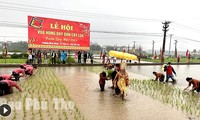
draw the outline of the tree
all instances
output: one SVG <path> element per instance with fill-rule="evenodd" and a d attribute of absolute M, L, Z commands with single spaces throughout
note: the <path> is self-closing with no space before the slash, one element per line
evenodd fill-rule
<path fill-rule="evenodd" d="M 197 50 L 195 49 L 194 48 L 193 53 L 196 53 Z"/>
<path fill-rule="evenodd" d="M 101 46 L 97 43 L 91 43 L 90 48 L 91 51 L 100 51 L 101 50 Z"/>

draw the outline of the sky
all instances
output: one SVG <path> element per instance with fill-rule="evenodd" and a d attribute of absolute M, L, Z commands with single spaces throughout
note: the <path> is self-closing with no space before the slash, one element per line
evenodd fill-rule
<path fill-rule="evenodd" d="M 91 33 L 90 41 L 93 43 L 97 43 L 103 46 L 107 45 L 120 46 L 133 46 L 135 42 L 135 45 L 137 47 L 141 46 L 145 50 L 152 49 L 153 41 L 155 42 L 154 47 L 155 50 L 159 50 L 162 48 L 163 40 L 162 22 L 167 21 L 171 21 L 167 34 L 165 50 L 175 50 L 175 40 L 177 40 L 177 47 L 178 51 L 185 51 L 188 49 L 191 51 L 195 50 L 200 50 L 200 14 L 198 13 L 200 10 L 199 4 L 199 0 L 129 0 L 67 0 L 6 0 L 0 0 L 0 41 L 27 41 L 28 34 L 27 25 L 27 15 L 35 16 L 53 18 L 65 20 L 77 21 L 90 23 L 90 29 Z M 172 35 L 171 40 L 171 49 L 170 46 L 170 39 L 169 35 Z"/>

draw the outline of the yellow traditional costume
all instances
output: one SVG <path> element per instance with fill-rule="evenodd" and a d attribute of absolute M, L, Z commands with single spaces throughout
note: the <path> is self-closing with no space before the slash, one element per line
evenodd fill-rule
<path fill-rule="evenodd" d="M 120 69 L 121 69 L 119 73 L 118 72 L 119 79 L 117 83 L 118 86 L 120 90 L 121 96 L 123 93 L 123 91 L 125 95 L 127 93 L 126 84 L 126 79 L 128 79 L 128 75 L 125 70 L 126 66 L 126 63 L 123 61 L 121 64 Z"/>

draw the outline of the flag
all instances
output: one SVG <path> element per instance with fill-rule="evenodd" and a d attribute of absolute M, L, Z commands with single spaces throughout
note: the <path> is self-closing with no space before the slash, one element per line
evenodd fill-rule
<path fill-rule="evenodd" d="M 162 59 L 162 49 L 160 47 L 160 59 Z"/>
<path fill-rule="evenodd" d="M 5 42 L 4 47 L 4 52 L 3 52 L 5 59 L 7 56 L 7 46 Z"/>
<path fill-rule="evenodd" d="M 186 57 L 188 57 L 189 53 L 188 48 L 186 52 Z"/>
<path fill-rule="evenodd" d="M 156 61 L 157 57 L 156 51 L 155 50 L 154 58 Z"/>

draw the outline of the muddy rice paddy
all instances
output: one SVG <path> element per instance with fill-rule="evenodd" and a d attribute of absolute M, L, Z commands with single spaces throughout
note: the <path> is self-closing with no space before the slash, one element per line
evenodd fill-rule
<path fill-rule="evenodd" d="M 199 120 L 200 118 L 195 115 L 197 114 L 191 114 L 175 106 L 175 107 L 168 103 L 164 102 L 149 95 L 144 94 L 140 91 L 136 87 L 133 89 L 134 86 L 130 86 L 128 89 L 128 94 L 125 98 L 125 101 L 122 101 L 118 96 L 114 95 L 114 91 L 109 87 L 112 85 L 111 81 L 106 81 L 106 87 L 104 92 L 100 92 L 98 83 L 99 77 L 98 71 L 102 71 L 102 67 L 97 68 L 93 67 L 52 67 L 50 68 L 39 68 L 36 75 L 29 78 L 23 79 L 18 83 L 23 89 L 22 93 L 14 89 L 14 93 L 1 97 L 1 101 L 4 97 L 8 101 L 21 101 L 23 107 L 20 109 L 13 109 L 12 115 L 6 118 L 1 117 L 2 120 L 6 119 L 13 120 L 32 120 L 36 119 L 45 120 L 65 120 L 67 119 L 72 120 L 76 119 L 77 120 L 81 119 L 90 120 L 103 120 L 101 119 L 110 120 L 147 120 Z M 149 80 L 155 77 L 148 72 L 153 70 L 160 71 L 160 66 L 153 67 L 151 66 L 146 67 L 136 66 L 132 67 L 128 66 L 127 70 L 131 79 L 142 79 Z M 179 80 L 176 86 L 180 86 L 180 89 L 187 84 L 183 80 L 187 71 L 191 72 L 191 76 L 198 76 L 192 72 L 193 68 L 186 66 L 176 66 L 174 67 L 178 74 L 177 78 Z M 47 103 L 47 107 L 44 109 L 40 108 L 35 111 L 34 106 L 30 106 L 30 109 L 27 110 L 25 105 L 27 97 L 28 98 L 32 99 L 36 98 L 39 102 L 40 106 L 42 102 Z M 66 109 L 55 109 L 55 104 L 53 104 L 55 99 L 63 100 L 68 103 Z M 14 68 L 1 68 L 0 73 L 10 74 Z M 56 107 L 61 107 L 61 105 Z M 160 96 L 159 94 L 157 98 Z"/>

